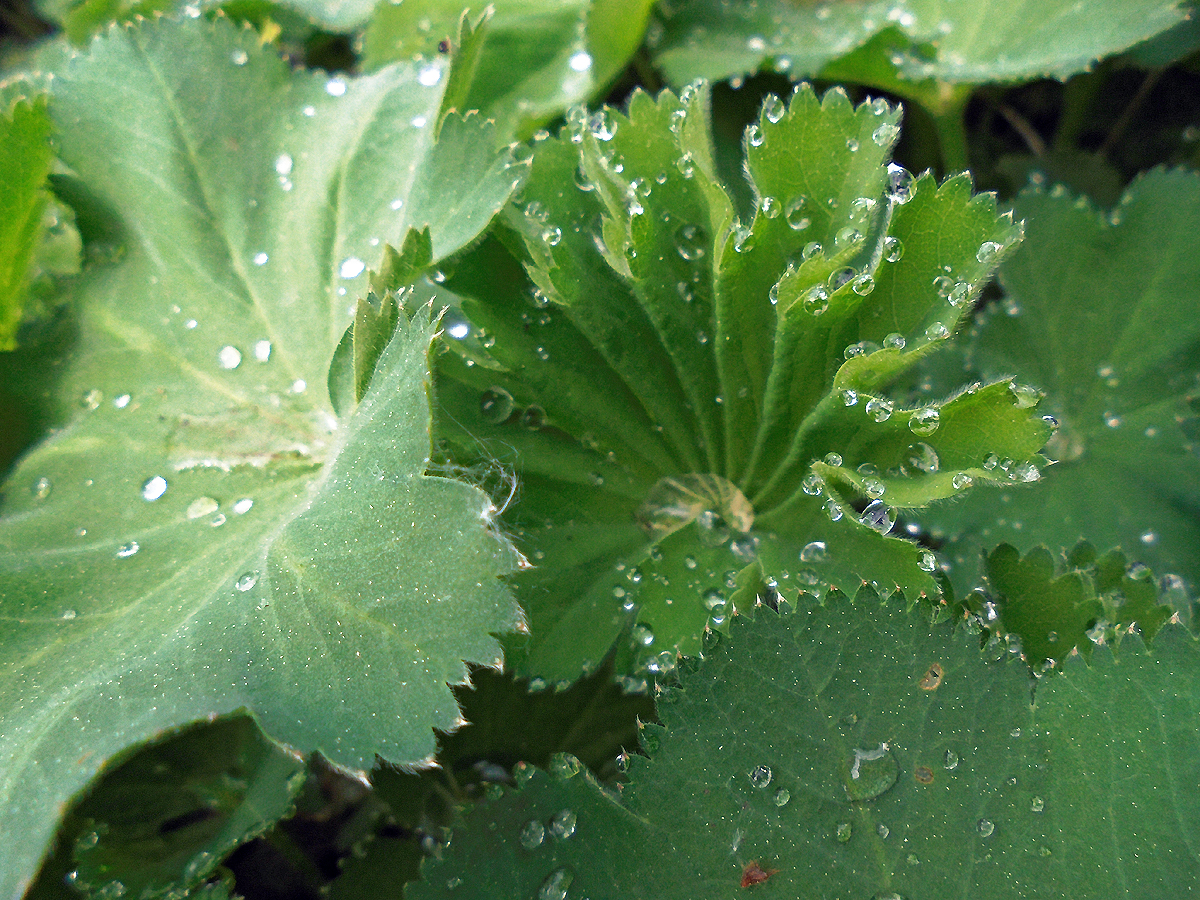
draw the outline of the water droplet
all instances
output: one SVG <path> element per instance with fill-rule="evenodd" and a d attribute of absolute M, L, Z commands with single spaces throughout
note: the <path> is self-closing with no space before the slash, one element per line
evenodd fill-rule
<path fill-rule="evenodd" d="M 877 423 L 881 423 L 887 420 L 892 414 L 894 407 L 892 401 L 882 398 L 872 398 L 866 405 L 865 409 L 868 415 Z"/>
<path fill-rule="evenodd" d="M 197 498 L 190 503 L 186 510 L 186 515 L 188 519 L 192 520 L 206 516 L 211 514 L 217 510 L 219 506 L 218 501 L 210 497 L 204 496 Z"/>
<path fill-rule="evenodd" d="M 116 555 L 119 558 L 127 558 L 131 557 L 139 552 L 140 546 L 137 541 L 130 541 L 117 548 Z"/>
<path fill-rule="evenodd" d="M 255 586 L 259 578 L 259 572 L 253 571 L 244 573 L 235 581 L 235 588 L 240 592 L 244 592 L 248 591 Z"/>
<path fill-rule="evenodd" d="M 957 490 L 963 490 L 973 485 L 973 479 L 968 473 L 958 473 L 952 477 L 952 486 Z"/>
<path fill-rule="evenodd" d="M 804 211 L 807 201 L 805 195 L 797 195 L 788 202 L 784 210 L 787 223 L 792 230 L 799 231 L 807 229 L 811 224 L 811 219 L 805 215 Z"/>
<path fill-rule="evenodd" d="M 977 824 L 978 831 L 981 836 L 986 838 L 990 836 L 994 833 L 995 827 L 994 823 L 987 819 L 980 819 Z"/>
<path fill-rule="evenodd" d="M 884 349 L 899 350 L 903 350 L 906 345 L 906 340 L 900 333 L 891 333 L 884 338 L 883 345 Z"/>
<path fill-rule="evenodd" d="M 573 54 L 568 60 L 568 64 L 571 69 L 576 72 L 584 72 L 591 68 L 593 63 L 593 59 L 591 55 L 585 51 L 580 50 Z"/>
<path fill-rule="evenodd" d="M 784 807 L 790 800 L 790 792 L 786 789 L 781 788 L 776 791 L 773 797 L 773 801 L 777 807 Z"/>
<path fill-rule="evenodd" d="M 652 629 L 648 626 L 642 623 L 637 623 L 632 630 L 632 639 L 635 645 L 639 645 L 645 647 L 651 646 L 655 640 L 655 636 Z"/>
<path fill-rule="evenodd" d="M 881 500 L 875 499 L 867 506 L 859 518 L 860 522 L 878 532 L 885 535 L 891 531 L 894 523 L 892 512 Z"/>
<path fill-rule="evenodd" d="M 245 66 L 249 59 L 248 54 L 244 49 L 239 48 L 232 51 L 230 56 L 231 62 L 236 66 Z"/>
<path fill-rule="evenodd" d="M 675 245 L 679 254 L 684 260 L 691 261 L 697 260 L 705 256 L 707 236 L 703 230 L 694 224 L 684 224 L 675 233 Z"/>
<path fill-rule="evenodd" d="M 811 496 L 816 496 L 820 494 L 824 486 L 823 479 L 815 473 L 811 473 L 802 480 L 802 489 L 805 494 Z"/>
<path fill-rule="evenodd" d="M 756 124 L 752 124 L 747 127 L 745 132 L 746 140 L 750 147 L 758 148 L 764 143 L 764 137 L 761 128 Z"/>
<path fill-rule="evenodd" d="M 569 869 L 561 868 L 551 872 L 541 884 L 538 894 L 538 900 L 566 900 L 569 888 L 574 879 Z"/>
<path fill-rule="evenodd" d="M 937 569 L 937 563 L 935 555 L 929 551 L 924 551 L 921 556 L 918 562 L 918 567 L 923 571 L 931 573 Z"/>
<path fill-rule="evenodd" d="M 612 140 L 617 130 L 618 125 L 610 109 L 604 108 L 593 115 L 589 123 L 592 133 L 596 139 L 607 142 Z"/>
<path fill-rule="evenodd" d="M 898 138 L 900 130 L 898 125 L 892 123 L 883 123 L 874 130 L 872 134 L 872 140 L 877 146 L 884 147 L 891 145 Z"/>
<path fill-rule="evenodd" d="M 881 481 L 874 478 L 865 478 L 862 485 L 864 493 L 870 498 L 875 499 L 882 497 L 886 491 L 886 485 Z"/>
<path fill-rule="evenodd" d="M 858 402 L 858 396 L 857 392 L 851 389 L 846 389 L 841 392 L 842 401 L 845 406 L 850 407 L 855 406 Z"/>
<path fill-rule="evenodd" d="M 235 502 L 232 507 L 234 513 L 240 515 L 244 514 L 252 508 L 254 501 L 250 498 L 241 498 Z"/>
<path fill-rule="evenodd" d="M 829 306 L 829 293 L 824 285 L 815 285 L 807 290 L 803 297 L 802 303 L 805 311 L 814 316 L 820 315 L 827 311 Z"/>
<path fill-rule="evenodd" d="M 288 154 L 284 153 L 279 155 L 274 162 L 274 168 L 277 174 L 284 176 L 288 175 L 292 172 L 294 163 L 293 158 Z"/>
<path fill-rule="evenodd" d="M 158 500 L 166 491 L 168 487 L 167 481 L 161 476 L 156 475 L 144 482 L 141 489 L 141 493 L 144 500 L 152 502 Z"/>
<path fill-rule="evenodd" d="M 560 243 L 562 235 L 561 229 L 555 226 L 551 226 L 544 230 L 541 235 L 543 241 L 549 246 L 556 246 Z"/>
<path fill-rule="evenodd" d="M 978 262 L 985 265 L 992 265 L 1003 248 L 1001 244 L 990 241 L 985 241 L 980 246 L 977 252 L 976 257 Z"/>
<path fill-rule="evenodd" d="M 844 514 L 843 507 L 835 500 L 831 498 L 824 503 L 823 507 L 832 522 L 836 522 L 840 521 Z"/>
<path fill-rule="evenodd" d="M 339 274 L 342 279 L 351 279 L 356 277 L 362 273 L 366 268 L 365 264 L 362 260 L 355 257 L 347 257 L 341 264 L 339 268 Z"/>
<path fill-rule="evenodd" d="M 782 207 L 779 201 L 775 197 L 767 196 L 760 199 L 759 207 L 764 217 L 768 219 L 773 219 L 778 218 L 782 211 Z"/>
<path fill-rule="evenodd" d="M 940 458 L 932 446 L 923 442 L 919 442 L 909 445 L 908 450 L 908 464 L 914 468 L 926 474 L 934 474 L 940 469 Z"/>
<path fill-rule="evenodd" d="M 78 615 L 77 610 L 73 609 L 67 609 L 63 611 L 60 617 L 63 620 L 69 621 L 75 619 Z"/>
<path fill-rule="evenodd" d="M 857 295 L 866 296 L 873 292 L 875 285 L 873 277 L 870 274 L 864 273 L 855 277 L 851 282 L 851 288 Z"/>
<path fill-rule="evenodd" d="M 552 757 L 549 767 L 550 773 L 556 777 L 563 780 L 573 778 L 582 770 L 582 765 L 576 757 L 566 753 L 560 753 Z"/>
<path fill-rule="evenodd" d="M 577 816 L 571 809 L 563 809 L 551 819 L 549 830 L 554 837 L 560 840 L 566 840 L 570 838 L 576 833 L 577 823 Z"/>
<path fill-rule="evenodd" d="M 545 836 L 545 829 L 541 822 L 536 820 L 530 820 L 524 825 L 519 833 L 518 838 L 519 843 L 527 850 L 534 850 L 541 846 L 544 842 Z"/>
<path fill-rule="evenodd" d="M 764 101 L 762 109 L 764 117 L 772 124 L 776 124 L 781 120 L 785 113 L 785 105 L 777 95 L 769 94 Z"/>
<path fill-rule="evenodd" d="M 960 762 L 959 756 L 952 750 L 946 749 L 944 756 L 944 768 L 949 771 L 955 770 L 958 766 Z"/>
<path fill-rule="evenodd" d="M 807 563 L 825 563 L 828 559 L 828 552 L 826 543 L 822 541 L 814 541 L 807 544 L 800 552 L 800 561 Z"/>
<path fill-rule="evenodd" d="M 418 73 L 418 82 L 425 87 L 432 87 L 438 84 L 442 76 L 442 71 L 440 67 L 430 65 L 420 69 Z"/>
<path fill-rule="evenodd" d="M 500 387 L 494 387 L 482 393 L 480 403 L 480 413 L 485 422 L 492 424 L 499 424 L 507 421 L 513 412 L 514 404 L 512 396 L 504 389 Z"/>
<path fill-rule="evenodd" d="M 771 768 L 764 765 L 758 765 L 749 774 L 750 781 L 755 788 L 762 789 L 767 787 L 771 782 L 773 775 Z"/>
<path fill-rule="evenodd" d="M 1031 812 L 1039 813 L 1043 811 L 1045 807 L 1044 799 L 1036 796 L 1031 799 Z"/>
<path fill-rule="evenodd" d="M 835 452 L 830 452 L 825 456 L 824 461 L 826 464 L 834 467 L 839 467 L 844 463 L 841 455 Z"/>
<path fill-rule="evenodd" d="M 912 433 L 923 436 L 931 435 L 937 431 L 940 425 L 940 412 L 934 408 L 925 408 L 915 411 L 909 418 L 909 428 Z"/>
<path fill-rule="evenodd" d="M 843 781 L 846 792 L 851 800 L 868 800 L 879 796 L 888 790 L 895 784 L 898 777 L 898 765 L 887 743 L 881 743 L 877 748 L 869 750 L 855 749 L 851 760 L 847 762 L 847 769 Z"/>
<path fill-rule="evenodd" d="M 218 362 L 221 368 L 228 370 L 236 369 L 240 364 L 242 360 L 242 354 L 237 348 L 231 345 L 226 345 L 219 350 L 218 355 Z"/>
<path fill-rule="evenodd" d="M 882 823 L 878 823 L 876 827 L 877 833 L 881 839 L 887 839 L 890 834 L 890 828 Z"/>
<path fill-rule="evenodd" d="M 1009 383 L 1009 389 L 1013 396 L 1014 400 L 1014 406 L 1019 409 L 1024 409 L 1031 408 L 1039 402 L 1043 395 L 1041 391 L 1031 386 L 1014 383 Z"/>
<path fill-rule="evenodd" d="M 259 266 L 265 265 L 269 260 L 269 255 L 265 252 L 258 252 L 253 258 L 254 265 Z"/>
<path fill-rule="evenodd" d="M 848 843 L 852 836 L 852 825 L 847 822 L 839 823 L 836 829 L 836 838 L 839 843 Z"/>
<path fill-rule="evenodd" d="M 895 205 L 903 205 L 911 199 L 914 180 L 913 176 L 901 165 L 894 163 L 889 163 L 887 170 L 889 182 L 889 198 Z"/>
<path fill-rule="evenodd" d="M 333 78 L 326 82 L 325 89 L 330 96 L 337 97 L 343 96 L 346 92 L 347 88 L 346 82 L 339 78 Z"/>
<path fill-rule="evenodd" d="M 30 489 L 32 496 L 37 500 L 43 500 L 50 496 L 52 489 L 52 483 L 47 477 L 40 477 L 33 482 Z"/>

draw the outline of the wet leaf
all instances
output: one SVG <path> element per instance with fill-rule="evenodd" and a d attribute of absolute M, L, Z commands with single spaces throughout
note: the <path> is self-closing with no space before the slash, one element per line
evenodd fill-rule
<path fill-rule="evenodd" d="M 33 875 L 65 803 L 120 750 L 190 721 L 247 708 L 270 736 L 304 753 L 319 750 L 344 769 L 369 770 L 378 756 L 410 765 L 426 764 L 435 746 L 432 728 L 453 729 L 461 722 L 450 684 L 466 679 L 466 662 L 499 665 L 497 634 L 520 624 L 519 609 L 496 577 L 516 566 L 517 553 L 487 529 L 489 497 L 463 483 L 424 474 L 430 453 L 427 355 L 436 325 L 427 311 L 399 322 L 358 405 L 336 420 L 324 391 L 330 358 L 385 240 L 398 244 L 411 226 L 429 226 L 435 256 L 472 241 L 509 194 L 519 171 L 491 153 L 489 131 L 474 118 L 447 117 L 437 140 L 413 118 L 435 119 L 443 98 L 425 63 L 396 66 L 359 80 L 296 71 L 225 21 L 184 20 L 122 28 L 54 64 L 50 108 L 70 195 L 103 219 L 114 249 L 79 278 L 70 299 L 70 337 L 37 372 L 54 371 L 55 381 L 5 382 L 42 398 L 53 431 L 14 467 L 4 487 L 0 539 L 0 607 L 6 620 L 0 688 L 0 894 L 13 897 Z"/>
<path fill-rule="evenodd" d="M 646 726 L 642 739 L 649 758 L 631 756 L 627 782 L 614 790 L 560 765 L 558 774 L 518 773 L 518 788 L 466 815 L 442 859 L 427 861 L 413 898 L 534 896 L 550 879 L 569 880 L 572 893 L 595 898 L 734 896 L 752 866 L 773 874 L 761 890 L 785 896 L 997 897 L 1016 887 L 1025 897 L 1183 896 L 1200 884 L 1190 848 L 1200 826 L 1200 804 L 1175 785 L 1192 784 L 1200 774 L 1193 729 L 1198 644 L 1182 627 L 1167 626 L 1148 651 L 1137 637 L 1128 637 L 1115 657 L 1108 646 L 1095 649 L 1090 669 L 1078 658 L 1039 682 L 1033 703 L 1028 670 L 1017 660 L 986 661 L 980 654 L 978 632 L 927 621 L 863 593 L 853 606 L 841 598 L 782 617 L 766 613 L 754 622 L 739 622 L 658 704 L 664 727 Z M 553 827 L 569 811 L 574 827 L 569 839 L 554 838 Z M 933 663 L 943 674 L 934 690 L 925 679 Z"/>
<path fill-rule="evenodd" d="M 932 553 L 890 534 L 903 511 L 956 495 L 974 483 L 1035 481 L 1048 426 L 1033 412 L 1037 399 L 999 381 L 911 408 L 887 395 L 890 382 L 944 343 L 1020 231 L 962 176 L 939 184 L 888 163 L 899 114 L 881 100 L 854 108 L 843 92 L 800 89 L 788 104 L 772 96 L 745 137 L 746 173 L 758 207 L 751 222 L 741 222 L 713 168 L 706 91 L 633 96 L 628 113 L 573 109 L 563 133 L 536 146 L 530 179 L 495 239 L 449 263 L 445 283 L 475 328 L 438 360 L 439 433 L 467 463 L 513 462 L 522 487 L 505 520 L 534 567 L 515 578 L 532 633 L 514 642 L 511 656 L 525 675 L 563 684 L 596 667 L 616 645 L 619 672 L 632 688 L 698 650 L 705 629 L 724 630 L 735 612 L 750 615 L 756 598 L 874 582 L 881 591 L 903 590 L 909 600 L 939 595 Z M 731 599 L 752 566 L 764 589 Z"/>

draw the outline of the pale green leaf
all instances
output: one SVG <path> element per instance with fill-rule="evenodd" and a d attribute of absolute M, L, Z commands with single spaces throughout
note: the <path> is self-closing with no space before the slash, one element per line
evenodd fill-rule
<path fill-rule="evenodd" d="M 224 21 L 185 20 L 123 27 L 55 66 L 50 105 L 70 195 L 103 219 L 114 241 L 113 262 L 84 271 L 71 298 L 73 336 L 52 360 L 53 393 L 43 398 L 54 431 L 14 467 L 4 488 L 0 538 L 0 609 L 6 621 L 0 694 L 0 830 L 5 836 L 0 895 L 14 896 L 34 873 L 63 805 L 120 749 L 196 719 L 246 707 L 271 736 L 304 752 L 319 750 L 340 767 L 369 770 L 378 756 L 410 765 L 426 764 L 435 746 L 432 728 L 454 729 L 461 719 L 449 684 L 467 679 L 465 661 L 499 665 L 497 634 L 520 624 L 520 612 L 496 576 L 514 568 L 518 556 L 488 530 L 490 500 L 474 487 L 424 474 L 430 451 L 427 354 L 436 325 L 426 312 L 400 322 L 356 408 L 337 421 L 324 390 L 330 358 L 385 241 L 398 244 L 411 227 L 430 227 L 435 255 L 472 241 L 509 194 L 520 171 L 492 153 L 489 131 L 474 118 L 449 117 L 433 139 L 446 67 L 440 62 L 396 66 L 359 80 L 296 72 Z"/>
<path fill-rule="evenodd" d="M 684 84 L 698 77 L 715 80 L 754 72 L 765 66 L 798 78 L 817 74 L 824 66 L 861 47 L 882 31 L 890 39 L 873 42 L 869 53 L 861 54 L 851 70 L 839 69 L 839 76 L 905 91 L 905 82 L 921 92 L 920 82 L 971 83 L 1016 81 L 1046 77 L 1065 78 L 1089 68 L 1097 59 L 1120 52 L 1183 21 L 1187 9 L 1182 3 L 1153 0 L 968 0 L 949 5 L 936 0 L 908 0 L 885 4 L 861 0 L 843 2 L 794 3 L 783 0 L 700 1 L 671 5 L 654 26 L 658 39 L 652 46 L 671 83 Z"/>

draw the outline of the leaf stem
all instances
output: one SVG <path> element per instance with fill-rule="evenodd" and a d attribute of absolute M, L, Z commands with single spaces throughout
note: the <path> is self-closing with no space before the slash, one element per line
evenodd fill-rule
<path fill-rule="evenodd" d="M 971 87 L 964 85 L 943 85 L 939 104 L 930 110 L 939 140 L 944 172 L 947 176 L 970 169 L 964 118 L 965 108 L 971 96 Z"/>
<path fill-rule="evenodd" d="M 840 401 L 832 391 L 823 396 L 816 406 L 803 419 L 794 436 L 787 455 L 774 472 L 767 482 L 752 498 L 751 504 L 758 515 L 770 510 L 760 510 L 760 506 L 767 497 L 774 493 L 786 477 L 790 476 L 799 464 L 801 454 L 805 447 L 805 438 L 835 409 Z"/>

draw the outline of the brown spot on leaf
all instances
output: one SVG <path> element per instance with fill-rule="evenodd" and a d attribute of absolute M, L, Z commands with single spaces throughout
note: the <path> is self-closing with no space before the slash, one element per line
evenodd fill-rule
<path fill-rule="evenodd" d="M 933 782 L 934 776 L 932 769 L 926 766 L 918 766 L 914 771 L 914 776 L 917 782 L 921 784 L 929 784 Z"/>
<path fill-rule="evenodd" d="M 777 874 L 778 870 L 772 869 L 763 869 L 757 861 L 752 861 L 747 863 L 744 869 L 741 881 L 741 887 L 745 888 L 762 883 L 769 879 L 772 875 Z"/>
<path fill-rule="evenodd" d="M 940 685 L 944 676 L 944 669 L 940 664 L 935 662 L 928 669 L 919 681 L 919 686 L 922 690 L 929 691 L 935 691 Z"/>

